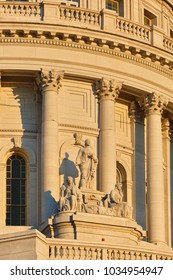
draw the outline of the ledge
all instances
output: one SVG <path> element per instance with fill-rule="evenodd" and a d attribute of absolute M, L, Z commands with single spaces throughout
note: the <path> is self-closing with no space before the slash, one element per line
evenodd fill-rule
<path fill-rule="evenodd" d="M 30 24 L 35 23 L 44 25 L 49 24 L 52 26 L 58 26 L 75 27 L 85 29 L 83 30 L 89 29 L 97 31 L 107 32 L 107 33 L 121 36 L 125 38 L 130 38 L 162 49 L 166 49 L 168 52 L 173 53 L 173 43 L 170 43 L 173 41 L 169 36 L 165 40 L 165 35 L 163 31 L 154 26 L 150 28 L 146 26 L 122 17 L 118 16 L 117 14 L 105 9 L 98 11 L 91 10 L 78 7 L 74 7 L 61 5 L 53 1 L 33 2 L 7 1 L 0 1 L 0 8 L 1 12 L 0 17 L 0 22 L 17 23 L 26 23 Z"/>

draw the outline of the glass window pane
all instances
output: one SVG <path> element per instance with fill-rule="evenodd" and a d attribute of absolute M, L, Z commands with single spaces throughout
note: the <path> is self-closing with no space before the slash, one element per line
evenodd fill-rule
<path fill-rule="evenodd" d="M 13 207 L 12 211 L 11 215 L 12 213 L 11 217 L 12 215 L 11 219 L 12 217 L 11 225 L 20 225 L 20 207 Z"/>
<path fill-rule="evenodd" d="M 12 177 L 15 178 L 20 178 L 20 161 L 15 159 L 14 161 L 13 159 L 12 166 Z"/>
<path fill-rule="evenodd" d="M 9 225 L 25 225 L 25 214 L 26 192 L 26 166 L 25 161 L 21 156 L 14 154 L 14 155 L 10 157 L 7 161 L 7 173 L 6 186 L 7 184 L 6 191 L 6 205 L 7 203 L 6 212 L 6 224 Z"/>

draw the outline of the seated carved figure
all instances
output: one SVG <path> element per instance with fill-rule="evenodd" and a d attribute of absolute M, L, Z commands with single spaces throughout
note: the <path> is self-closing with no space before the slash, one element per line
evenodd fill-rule
<path fill-rule="evenodd" d="M 118 183 L 120 184 L 116 184 L 115 187 L 110 193 L 108 200 L 108 207 L 110 207 L 110 214 L 112 210 L 115 214 L 116 211 L 116 215 L 120 217 L 126 217 L 130 218 L 132 211 L 132 207 L 131 207 L 126 203 L 128 202 L 123 202 L 123 197 L 122 184 Z"/>
<path fill-rule="evenodd" d="M 114 189 L 110 192 L 110 203 L 115 203 L 117 204 L 122 203 L 123 196 L 122 185 L 123 184 L 116 184 Z"/>
<path fill-rule="evenodd" d="M 62 186 L 60 190 L 60 194 L 59 209 L 61 211 L 74 211 L 78 210 L 80 211 L 81 198 L 81 194 L 80 190 L 76 187 L 71 176 L 70 175 L 67 179 L 67 186 L 63 185 Z"/>

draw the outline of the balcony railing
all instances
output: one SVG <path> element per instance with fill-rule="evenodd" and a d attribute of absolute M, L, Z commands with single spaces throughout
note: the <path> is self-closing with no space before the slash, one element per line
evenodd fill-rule
<path fill-rule="evenodd" d="M 60 240 L 53 241 L 49 238 L 47 241 L 49 245 L 49 259 L 66 260 L 173 260 L 173 253 L 161 252 L 157 249 L 153 250 L 150 248 L 141 249 L 141 247 L 131 248 L 123 248 L 123 245 L 117 246 L 115 248 L 107 246 L 89 245 L 86 244 L 84 245 L 79 242 L 68 242 L 64 240 Z"/>
<path fill-rule="evenodd" d="M 5 18 L 9 19 L 9 17 L 13 18 L 14 21 L 15 17 L 17 22 L 21 17 L 21 21 L 23 16 L 24 17 L 32 20 L 32 18 L 35 18 L 40 19 L 41 15 L 41 8 L 40 3 L 34 2 L 13 2 L 9 1 L 11 2 L 0 2 L 0 21 L 6 20 L 5 19 Z"/>
<path fill-rule="evenodd" d="M 173 53 L 173 39 L 166 36 L 164 36 L 163 41 L 163 45 L 164 49 L 168 51 Z"/>
<path fill-rule="evenodd" d="M 133 35 L 131 36 L 137 37 L 143 40 L 149 41 L 150 39 L 150 28 L 146 27 L 147 26 L 140 25 L 129 20 L 123 18 L 117 17 L 116 26 L 117 30 L 122 32 L 126 34 Z"/>
<path fill-rule="evenodd" d="M 94 12 L 89 10 L 83 9 L 76 7 L 71 7 L 61 6 L 59 7 L 60 11 L 60 19 L 62 20 L 84 23 L 99 26 L 100 21 L 100 17 L 99 12 Z"/>
<path fill-rule="evenodd" d="M 60 25 L 65 25 L 96 30 L 104 31 L 111 34 L 116 35 L 120 35 L 127 38 L 133 38 L 138 41 L 144 42 L 151 45 L 164 49 L 171 53 L 173 52 L 173 40 L 169 37 L 165 36 L 163 32 L 155 27 L 151 28 L 137 23 L 119 16 L 107 10 L 103 10 L 99 12 L 78 7 L 69 6 L 61 5 L 57 3 L 53 2 L 49 2 L 38 0 L 29 0 L 28 2 L 22 1 L 0 1 L 0 22 L 24 22 L 41 23 L 50 24 L 55 26 Z"/>

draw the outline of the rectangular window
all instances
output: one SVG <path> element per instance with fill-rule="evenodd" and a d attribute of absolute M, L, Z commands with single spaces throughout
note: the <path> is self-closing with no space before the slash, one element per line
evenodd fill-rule
<path fill-rule="evenodd" d="M 170 30 L 170 37 L 173 38 L 173 30 Z"/>
<path fill-rule="evenodd" d="M 145 8 L 144 10 L 144 25 L 148 26 L 157 25 L 157 17 L 153 14 L 147 10 Z"/>
<path fill-rule="evenodd" d="M 65 1 L 67 0 L 62 1 L 64 0 L 60 1 L 61 6 L 62 5 L 75 7 L 79 7 L 80 5 L 80 0 L 69 0 Z"/>
<path fill-rule="evenodd" d="M 151 19 L 146 16 L 144 16 L 144 25 L 149 26 L 153 25 L 152 24 L 152 23 Z"/>
<path fill-rule="evenodd" d="M 106 9 L 112 10 L 118 13 L 119 13 L 119 1 L 117 0 L 106 0 Z"/>

